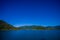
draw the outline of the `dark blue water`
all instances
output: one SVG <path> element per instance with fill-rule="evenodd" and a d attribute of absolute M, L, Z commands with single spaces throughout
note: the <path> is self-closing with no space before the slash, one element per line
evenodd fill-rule
<path fill-rule="evenodd" d="M 11 30 L 9 31 L 0 31 L 0 40 L 60 40 L 60 30 Z"/>

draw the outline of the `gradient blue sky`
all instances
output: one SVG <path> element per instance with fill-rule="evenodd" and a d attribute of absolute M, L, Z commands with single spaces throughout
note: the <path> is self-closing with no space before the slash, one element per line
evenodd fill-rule
<path fill-rule="evenodd" d="M 49 26 L 60 25 L 60 1 L 58 0 L 0 0 L 0 19 L 3 20 L 4 20 L 9 23 L 16 26 L 23 25 L 42 25 Z"/>

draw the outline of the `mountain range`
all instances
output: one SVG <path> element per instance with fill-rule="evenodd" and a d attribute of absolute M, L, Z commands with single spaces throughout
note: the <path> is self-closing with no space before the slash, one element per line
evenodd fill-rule
<path fill-rule="evenodd" d="M 32 29 L 39 30 L 53 30 L 60 29 L 60 25 L 56 26 L 49 26 L 43 27 L 45 26 L 40 26 L 36 25 L 26 26 L 14 27 L 13 25 L 9 24 L 6 22 L 2 20 L 0 20 L 0 30 L 16 30 L 25 29 L 29 29 L 34 30 Z"/>

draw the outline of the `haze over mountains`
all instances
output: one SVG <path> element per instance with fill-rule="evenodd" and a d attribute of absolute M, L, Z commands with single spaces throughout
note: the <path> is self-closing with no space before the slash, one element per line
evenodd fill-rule
<path fill-rule="evenodd" d="M 46 27 L 42 25 L 43 26 L 35 25 L 26 25 L 18 27 L 14 27 L 13 25 L 9 24 L 6 22 L 2 20 L 0 20 L 0 30 L 15 30 L 26 29 L 31 29 L 42 30 L 49 30 L 47 29 L 51 30 L 54 29 L 52 30 L 59 29 L 60 29 L 60 28 L 59 24 L 58 26 L 46 26 Z"/>

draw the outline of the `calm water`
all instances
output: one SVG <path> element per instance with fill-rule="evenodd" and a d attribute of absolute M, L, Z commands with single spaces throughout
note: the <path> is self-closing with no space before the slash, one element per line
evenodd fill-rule
<path fill-rule="evenodd" d="M 0 31 L 0 40 L 60 40 L 60 30 L 17 30 L 13 31 L 11 30 L 9 31 Z"/>

